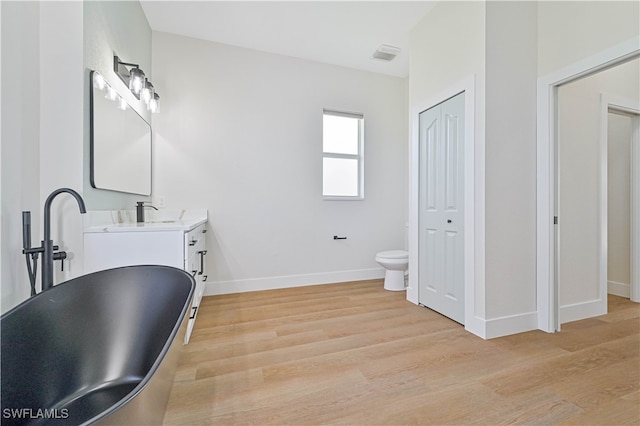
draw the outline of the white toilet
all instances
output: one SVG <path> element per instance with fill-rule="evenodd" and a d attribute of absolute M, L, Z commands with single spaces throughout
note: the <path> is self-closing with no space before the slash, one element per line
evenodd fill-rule
<path fill-rule="evenodd" d="M 408 252 L 403 250 L 391 250 L 377 253 L 375 260 L 386 269 L 384 283 L 384 289 L 392 291 L 401 291 L 405 290 L 405 283 L 404 274 L 408 267 Z"/>

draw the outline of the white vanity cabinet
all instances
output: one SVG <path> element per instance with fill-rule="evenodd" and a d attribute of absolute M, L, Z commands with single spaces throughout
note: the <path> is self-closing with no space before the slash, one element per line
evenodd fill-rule
<path fill-rule="evenodd" d="M 194 277 L 196 285 L 184 343 L 188 342 L 195 323 L 207 278 L 205 267 L 207 251 L 206 244 L 206 222 L 200 221 L 186 223 L 114 224 L 114 225 L 85 228 L 84 239 L 84 272 L 88 273 L 116 267 L 147 264 L 165 265 L 184 269 Z"/>

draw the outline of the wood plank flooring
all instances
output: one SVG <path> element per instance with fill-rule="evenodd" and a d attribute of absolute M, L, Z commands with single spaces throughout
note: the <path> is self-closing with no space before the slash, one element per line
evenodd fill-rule
<path fill-rule="evenodd" d="M 292 425 L 457 424 L 491 425 L 506 424 L 565 424 L 640 425 L 640 304 L 610 295 L 608 315 L 563 325 L 563 332 L 552 334 L 536 331 L 485 341 L 465 331 L 460 325 L 428 309 L 406 302 L 404 292 L 386 292 L 378 280 L 208 297 L 204 298 L 190 343 L 183 350 L 165 416 L 165 425 L 189 425 L 282 424 Z"/>

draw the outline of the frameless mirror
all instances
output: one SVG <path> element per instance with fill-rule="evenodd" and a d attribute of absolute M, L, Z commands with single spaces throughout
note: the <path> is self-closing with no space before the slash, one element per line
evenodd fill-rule
<path fill-rule="evenodd" d="M 90 176 L 91 184 L 94 188 L 110 190 L 143 195 L 151 195 L 151 127 L 104 79 L 97 71 L 91 71 L 90 78 L 91 85 L 90 96 L 90 152 Z"/>

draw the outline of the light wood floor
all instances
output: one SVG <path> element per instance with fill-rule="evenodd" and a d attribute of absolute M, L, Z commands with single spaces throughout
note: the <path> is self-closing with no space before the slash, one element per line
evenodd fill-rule
<path fill-rule="evenodd" d="M 563 332 L 552 334 L 536 331 L 485 341 L 465 331 L 462 326 L 428 309 L 406 302 L 404 293 L 383 291 L 381 280 L 209 297 L 204 298 L 192 338 L 182 353 L 165 417 L 166 425 L 261 424 L 317 425 L 324 424 L 463 424 L 486 425 L 509 424 L 640 424 L 640 304 L 610 295 L 608 315 L 563 325 Z"/>

